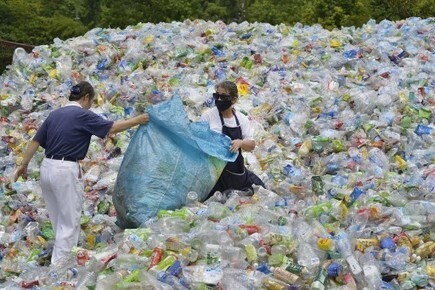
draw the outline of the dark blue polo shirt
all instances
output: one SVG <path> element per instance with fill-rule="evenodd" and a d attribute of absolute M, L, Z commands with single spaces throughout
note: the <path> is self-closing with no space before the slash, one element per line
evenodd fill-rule
<path fill-rule="evenodd" d="M 92 134 L 102 138 L 107 135 L 112 126 L 113 122 L 104 119 L 91 111 L 82 108 L 75 105 L 70 105 L 58 109 L 50 113 L 37 132 L 33 140 L 39 143 L 45 150 L 46 156 L 57 155 L 55 156 L 67 157 L 79 160 L 84 159 L 89 147 Z"/>

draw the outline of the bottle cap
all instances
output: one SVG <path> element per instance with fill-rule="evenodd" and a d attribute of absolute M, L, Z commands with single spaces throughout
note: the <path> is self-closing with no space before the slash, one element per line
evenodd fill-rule
<path fill-rule="evenodd" d="M 328 277 L 339 277 L 343 270 L 343 266 L 335 262 L 334 262 L 329 265 L 328 265 L 327 269 Z"/>
<path fill-rule="evenodd" d="M 396 245 L 394 241 L 391 237 L 388 237 L 381 239 L 380 243 L 380 247 L 383 249 L 388 249 L 392 251 L 394 251 L 396 249 Z"/>

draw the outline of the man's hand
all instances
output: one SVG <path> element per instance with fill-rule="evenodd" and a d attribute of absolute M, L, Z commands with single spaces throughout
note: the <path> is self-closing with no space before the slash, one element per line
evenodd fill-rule
<path fill-rule="evenodd" d="M 145 124 L 149 122 L 149 117 L 148 113 L 144 113 L 144 114 L 139 115 L 136 117 L 137 119 L 138 124 Z"/>
<path fill-rule="evenodd" d="M 37 150 L 39 146 L 38 142 L 34 140 L 31 140 L 27 147 L 27 150 L 24 152 L 22 161 L 21 165 L 17 170 L 14 177 L 14 181 L 15 181 L 21 176 L 26 179 L 27 177 L 27 168 L 30 161 Z"/>
<path fill-rule="evenodd" d="M 110 130 L 109 129 L 109 134 L 113 134 L 116 133 L 121 132 L 137 125 L 145 124 L 149 122 L 149 117 L 148 113 L 146 113 L 124 120 L 119 120 L 114 122 Z"/>
<path fill-rule="evenodd" d="M 14 177 L 14 182 L 16 182 L 17 181 L 19 177 L 24 177 L 22 178 L 27 179 L 27 169 L 28 165 L 26 164 L 22 164 L 17 170 Z"/>

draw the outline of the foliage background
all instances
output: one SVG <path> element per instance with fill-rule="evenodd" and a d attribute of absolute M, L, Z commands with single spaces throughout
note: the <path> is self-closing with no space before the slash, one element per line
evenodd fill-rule
<path fill-rule="evenodd" d="M 59 38 L 63 40 L 85 34 L 89 30 L 96 27 L 111 28 L 123 28 L 140 23 L 153 23 L 201 19 L 213 21 L 221 20 L 227 24 L 234 22 L 266 22 L 274 25 L 281 24 L 292 25 L 299 23 L 307 25 L 319 24 L 327 29 L 331 29 L 352 26 L 359 27 L 373 19 L 379 22 L 385 19 L 394 21 L 414 16 L 424 18 L 435 16 L 435 1 L 429 0 L 273 0 L 121 0 L 0 0 L 0 73 L 11 63 L 14 49 L 17 45 L 5 44 L 4 40 L 37 46 L 52 43 L 54 38 Z M 31 47 L 26 50 L 31 51 Z"/>

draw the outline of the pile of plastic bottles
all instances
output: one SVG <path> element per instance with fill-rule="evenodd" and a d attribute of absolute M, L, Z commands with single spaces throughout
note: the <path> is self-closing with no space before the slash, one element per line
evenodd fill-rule
<path fill-rule="evenodd" d="M 143 23 L 123 29 L 93 29 L 83 36 L 36 47 L 30 55 L 17 48 L 12 63 L 0 78 L 0 209 L 0 287 L 7 289 L 33 288 L 124 289 L 152 287 L 158 289 L 431 289 L 435 286 L 435 139 L 434 116 L 435 98 L 434 19 L 409 18 L 401 21 L 370 21 L 361 28 L 348 27 L 328 31 L 317 25 L 274 26 L 262 23 L 225 24 L 221 22 L 191 21 L 155 24 Z M 253 197 L 238 191 L 219 192 L 202 204 L 198 201 L 195 192 L 188 193 L 185 207 L 172 211 L 161 210 L 157 216 L 136 229 L 120 230 L 114 223 L 116 214 L 111 198 L 118 169 L 134 129 L 103 140 L 93 138 L 88 155 L 82 163 L 85 173 L 85 203 L 81 221 L 82 229 L 78 247 L 57 267 L 49 267 L 54 234 L 45 209 L 39 184 L 39 165 L 44 155 L 41 149 L 29 164 L 29 179 L 12 182 L 13 174 L 27 144 L 49 112 L 65 103 L 72 85 L 81 80 L 89 80 L 96 87 L 98 104 L 93 110 L 111 121 L 131 116 L 176 94 L 181 97 L 191 120 L 197 120 L 202 112 L 213 105 L 214 84 L 225 79 L 236 80 L 240 95 L 237 108 L 249 115 L 256 130 L 257 149 L 246 155 L 247 166 L 265 181 L 267 188 L 256 188 Z"/>

